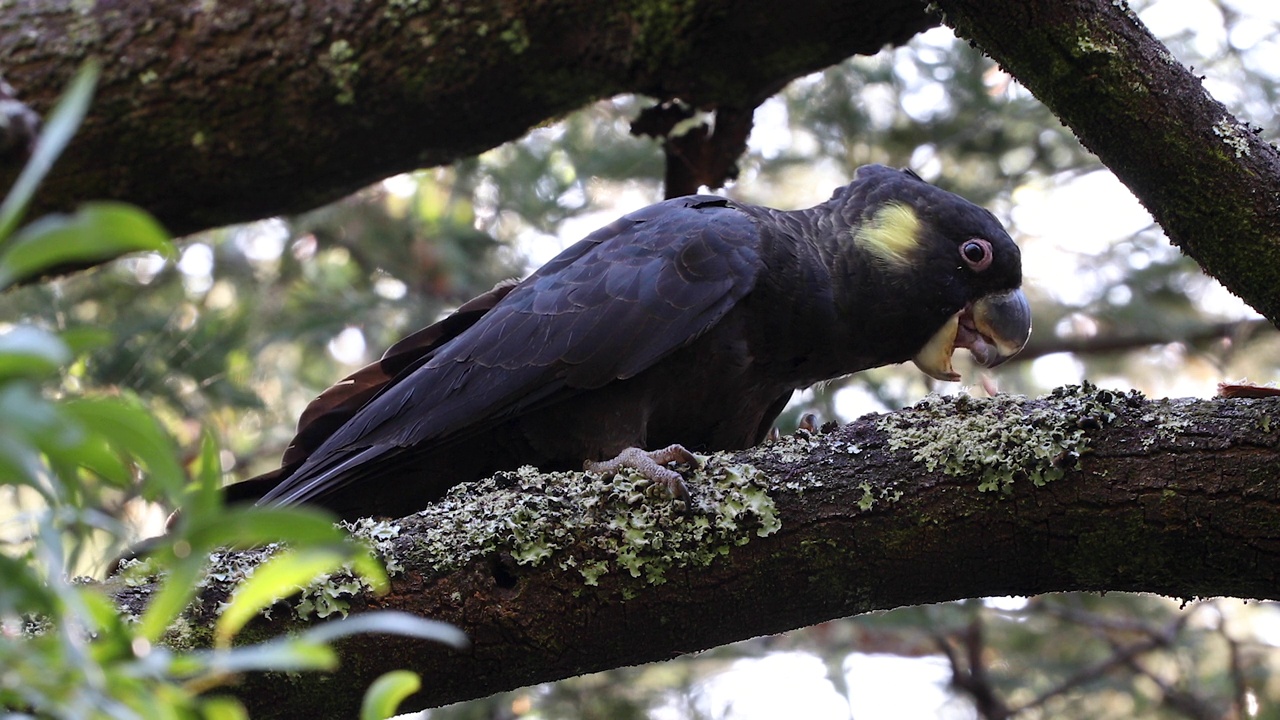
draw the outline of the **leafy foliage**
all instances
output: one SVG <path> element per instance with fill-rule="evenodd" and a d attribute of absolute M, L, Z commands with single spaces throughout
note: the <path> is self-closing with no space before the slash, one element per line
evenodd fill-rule
<path fill-rule="evenodd" d="M 189 464 L 194 476 L 190 481 L 173 437 L 133 392 L 78 392 L 54 382 L 69 363 L 82 363 L 85 349 L 103 346 L 108 338 L 82 327 L 56 332 L 21 322 L 0 330 L 0 490 L 12 501 L 0 554 L 0 706 L 14 712 L 61 718 L 245 717 L 244 709 L 234 700 L 205 694 L 244 670 L 332 669 L 337 660 L 326 644 L 342 635 L 366 631 L 415 635 L 460 646 L 466 639 L 453 627 L 397 613 L 372 613 L 353 620 L 326 624 L 297 638 L 232 649 L 231 641 L 259 611 L 322 573 L 348 565 L 374 588 L 386 588 L 386 574 L 365 547 L 350 542 L 328 516 L 310 509 L 226 509 L 220 501 L 219 451 L 206 435 Z M 77 127 L 89 103 L 98 68 L 88 64 L 52 114 L 27 170 L 0 207 L 0 287 L 67 265 L 138 251 L 172 253 L 169 241 L 155 220 L 141 210 L 120 204 L 89 204 L 70 217 L 46 217 L 13 232 L 41 179 Z M 131 616 L 118 608 L 103 588 L 73 578 L 98 555 L 119 550 L 126 526 L 111 512 L 120 497 L 132 496 L 185 508 L 150 560 L 167 578 L 140 616 Z M 217 620 L 215 650 L 182 653 L 158 644 L 196 594 L 208 554 L 219 547 L 270 541 L 291 544 L 242 585 Z M 367 718 L 392 714 L 409 681 L 398 675 L 372 690 Z"/>

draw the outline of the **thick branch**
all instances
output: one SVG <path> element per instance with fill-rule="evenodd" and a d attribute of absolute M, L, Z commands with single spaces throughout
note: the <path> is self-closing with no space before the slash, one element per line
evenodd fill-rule
<path fill-rule="evenodd" d="M 1124 4 L 1103 0 L 937 0 L 946 20 L 960 35 L 977 43 L 1062 119 L 1075 133 L 1134 193 L 1177 245 L 1211 274 L 1274 323 L 1280 321 L 1280 151 L 1256 135 L 1261 130 L 1237 119 L 1205 91 L 1199 78 L 1175 59 Z"/>
<path fill-rule="evenodd" d="M 465 654 L 402 639 L 360 637 L 342 645 L 343 669 L 335 675 L 251 676 L 235 690 L 263 717 L 351 716 L 363 688 L 380 673 L 402 666 L 423 672 L 425 690 L 410 702 L 419 708 L 616 666 L 645 662 L 871 610 L 973 597 L 1079 590 L 1146 591 L 1184 597 L 1211 595 L 1280 599 L 1280 422 L 1280 399 L 1153 401 L 1091 389 L 1067 388 L 1045 398 L 936 399 L 896 414 L 869 416 L 817 439 L 803 434 L 735 455 L 713 457 L 706 470 L 688 479 L 694 503 L 683 513 L 670 499 L 638 495 L 633 477 L 607 482 L 575 474 L 512 473 L 460 490 L 423 514 L 399 521 L 399 536 L 382 542 L 401 571 L 386 598 L 352 598 L 351 608 L 393 607 L 458 624 L 475 644 Z M 258 639 L 302 624 L 282 606 L 249 633 Z M 219 593 L 215 588 L 192 613 L 196 627 L 210 622 Z M 122 588 L 122 603 L 143 602 L 149 588 Z"/>
<path fill-rule="evenodd" d="M 40 196 L 48 209 L 88 199 L 119 198 L 146 207 L 177 233 L 310 208 L 397 172 L 454 161 L 518 137 L 527 129 L 597 99 L 627 92 L 682 99 L 692 106 L 751 108 L 795 78 L 859 53 L 873 54 L 934 24 L 919 0 L 799 1 L 779 5 L 771 0 L 607 3 L 589 0 L 441 2 L 245 0 L 85 3 L 72 0 L 20 0 L 0 7 L 0 70 L 23 102 L 45 112 L 82 59 L 97 55 L 107 62 L 91 117 Z M 0 189 L 11 183 L 19 165 L 0 163 Z"/>

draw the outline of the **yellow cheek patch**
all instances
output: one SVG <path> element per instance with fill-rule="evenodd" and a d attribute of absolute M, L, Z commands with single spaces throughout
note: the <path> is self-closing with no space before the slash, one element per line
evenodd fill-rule
<path fill-rule="evenodd" d="M 919 244 L 920 219 L 910 207 L 900 203 L 892 202 L 883 206 L 854 232 L 853 239 L 860 246 L 891 267 L 902 267 L 910 264 L 911 257 Z"/>

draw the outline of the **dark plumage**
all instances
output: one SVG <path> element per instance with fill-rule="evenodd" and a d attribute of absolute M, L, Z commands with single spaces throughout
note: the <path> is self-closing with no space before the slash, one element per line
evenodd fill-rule
<path fill-rule="evenodd" d="M 325 392 L 308 409 L 278 471 L 227 488 L 228 499 L 324 505 L 345 517 L 409 514 L 438 498 L 452 485 L 528 463 L 546 469 L 576 469 L 634 446 L 653 449 L 677 442 L 697 451 L 747 448 L 763 439 L 794 390 L 837 376 L 911 359 L 936 378 L 957 379 L 948 362 L 954 346 L 970 347 L 979 361 L 991 366 L 1023 347 L 1031 327 L 1021 291 L 1020 252 L 991 213 L 902 171 L 869 165 L 821 206 L 789 213 L 706 195 L 677 198 L 636 211 L 586 237 L 519 284 L 503 284 L 391 348 L 386 356 Z"/>

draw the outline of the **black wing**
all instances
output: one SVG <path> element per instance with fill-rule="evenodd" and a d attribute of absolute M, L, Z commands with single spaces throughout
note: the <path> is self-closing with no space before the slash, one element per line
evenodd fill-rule
<path fill-rule="evenodd" d="M 379 360 L 361 368 L 324 391 L 305 408 L 299 419 L 296 435 L 284 452 L 281 465 L 287 468 L 296 468 L 365 405 L 429 359 L 437 349 L 473 325 L 514 288 L 515 280 L 502 281 L 491 290 L 467 302 L 445 318 L 402 339 L 390 347 Z"/>
<path fill-rule="evenodd" d="M 759 233 L 754 222 L 721 197 L 693 196 L 663 202 L 628 215 L 567 249 L 520 284 L 459 335 L 432 351 L 424 364 L 395 378 L 311 453 L 299 469 L 263 496 L 261 502 L 304 503 L 377 471 L 370 464 L 424 443 L 445 444 L 484 430 L 505 419 L 635 375 L 706 332 L 753 288 L 761 267 Z"/>
<path fill-rule="evenodd" d="M 456 337 L 476 322 L 514 288 L 516 281 L 502 281 L 489 291 L 469 301 L 441 320 L 402 339 L 389 348 L 380 359 L 361 368 L 327 388 L 304 409 L 298 421 L 296 433 L 284 451 L 280 467 L 258 476 L 235 483 L 224 488 L 224 497 L 229 502 L 256 502 L 291 475 L 320 447 L 364 406 L 427 361 L 437 349 Z"/>

